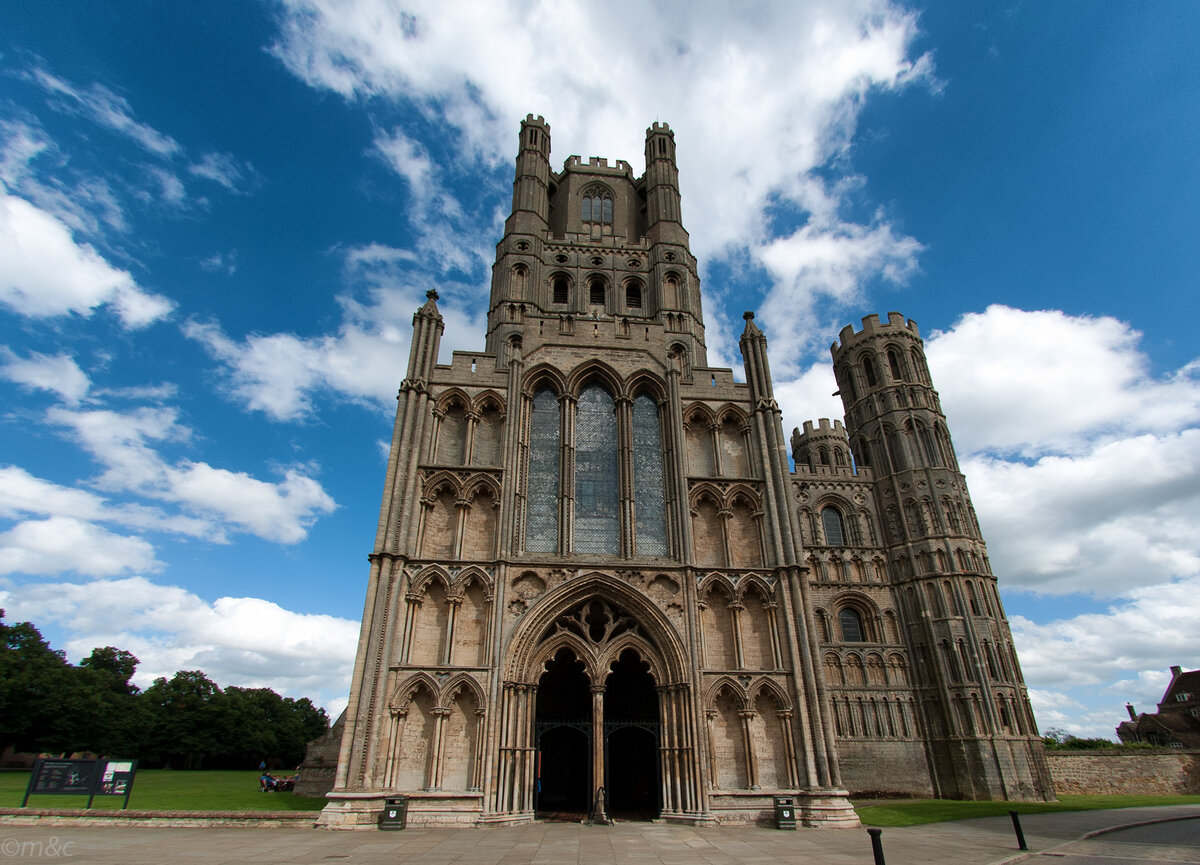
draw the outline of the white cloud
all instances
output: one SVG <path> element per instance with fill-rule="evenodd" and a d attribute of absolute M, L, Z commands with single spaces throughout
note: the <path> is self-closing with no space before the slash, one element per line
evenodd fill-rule
<path fill-rule="evenodd" d="M 309 527 L 319 516 L 335 509 L 337 505 L 319 483 L 296 467 L 284 469 L 282 481 L 271 483 L 245 474 L 186 459 L 170 464 L 151 444 L 188 440 L 191 431 L 179 424 L 174 408 L 143 408 L 124 413 L 107 410 L 79 411 L 52 408 L 47 415 L 50 422 L 69 428 L 79 443 L 106 469 L 96 481 L 101 488 L 118 492 L 130 492 L 183 507 L 192 518 L 206 522 L 210 539 L 223 542 L 227 529 L 249 532 L 270 541 L 289 544 L 305 539 Z"/>
<path fill-rule="evenodd" d="M 1113 318 L 1073 317 L 1058 311 L 1024 311 L 994 305 L 983 312 L 965 315 L 948 332 L 932 334 L 926 346 L 932 376 L 939 390 L 997 572 L 1009 586 L 1050 594 L 1081 592 L 1109 598 L 1131 587 L 1155 585 L 1200 573 L 1200 540 L 1194 530 L 1200 503 L 1200 364 L 1194 361 L 1168 376 L 1152 377 L 1136 331 Z"/>
<path fill-rule="evenodd" d="M 144 327 L 166 316 L 174 305 L 164 297 L 143 291 L 128 272 L 113 267 L 87 243 L 77 243 L 68 227 L 55 216 L 0 188 L 0 302 L 28 317 L 54 317 L 74 313 L 88 318 L 98 306 L 112 306 L 126 328 L 134 329 Z"/>
<path fill-rule="evenodd" d="M 346 280 L 367 299 L 359 301 L 353 292 L 338 297 L 344 319 L 336 335 L 305 337 L 290 333 L 252 334 L 238 341 L 228 337 L 216 322 L 188 321 L 183 328 L 185 335 L 197 341 L 227 369 L 231 393 L 253 411 L 262 411 L 275 420 L 297 420 L 311 414 L 316 393 L 329 393 L 393 412 L 397 389 L 407 369 L 412 315 L 426 300 L 422 295 L 432 280 L 425 274 L 411 270 L 417 256 L 410 251 L 373 244 L 344 250 Z M 456 347 L 476 349 L 482 340 L 482 310 L 472 313 L 480 287 L 440 280 L 438 285 L 447 295 L 438 303 L 447 327 L 441 353 Z"/>
<path fill-rule="evenodd" d="M 1147 358 L 1138 346 L 1142 335 L 1123 322 L 1110 317 L 1071 316 L 1056 310 L 1026 311 L 993 304 L 983 312 L 965 314 L 949 331 L 931 333 L 926 347 L 931 372 L 941 394 L 959 451 L 1010 453 L 1026 456 L 1083 451 L 1098 437 L 1175 431 L 1200 421 L 1200 362 L 1194 361 L 1168 377 L 1152 378 Z"/>
<path fill-rule="evenodd" d="M 203 178 L 219 184 L 227 190 L 236 193 L 245 191 L 246 185 L 256 183 L 259 175 L 249 163 L 243 163 L 230 153 L 209 152 L 203 155 L 201 159 L 188 167 L 188 171 L 195 176 Z"/>
<path fill-rule="evenodd" d="M 160 585 L 137 576 L 84 583 L 28 584 L 0 592 L 0 602 L 10 619 L 59 624 L 72 632 L 66 646 L 69 659 L 84 657 L 96 646 L 113 645 L 130 651 L 141 660 L 135 682 L 145 688 L 156 676 L 170 676 L 180 669 L 200 669 L 220 684 L 248 687 L 270 687 L 292 696 L 311 696 L 339 709 L 347 693 L 360 624 L 328 615 L 296 613 L 264 599 L 224 597 L 209 602 L 180 587 Z"/>
<path fill-rule="evenodd" d="M 155 558 L 153 546 L 142 538 L 117 535 L 86 521 L 57 516 L 43 520 L 22 522 L 0 535 L 0 573 L 55 574 L 74 572 L 90 576 L 111 576 L 133 571 L 157 570 L 162 566 Z"/>
<path fill-rule="evenodd" d="M 801 426 L 804 420 L 828 419 L 843 420 L 843 408 L 839 397 L 833 396 L 838 388 L 830 363 L 819 363 L 811 365 L 796 378 L 776 383 L 774 387 L 775 395 L 787 424 L 785 434 L 790 442 L 791 428 Z"/>
<path fill-rule="evenodd" d="M 31 79 L 49 93 L 62 98 L 59 107 L 82 114 L 98 124 L 130 139 L 146 150 L 160 157 L 171 157 L 180 151 L 180 146 L 172 137 L 158 131 L 134 118 L 132 108 L 126 100 L 101 84 L 92 84 L 90 88 L 80 89 L 65 80 L 42 69 L 34 69 L 30 75 Z"/>
<path fill-rule="evenodd" d="M 1013 637 L 1041 729 L 1057 725 L 1076 735 L 1113 738 L 1116 725 L 1127 718 L 1124 702 L 1133 702 L 1139 711 L 1153 711 L 1169 679 L 1166 668 L 1173 664 L 1186 664 L 1200 655 L 1200 632 L 1193 626 L 1200 611 L 1200 578 L 1195 577 L 1129 591 L 1104 612 L 1083 614 L 1040 624 L 1018 615 L 1011 618 Z"/>
<path fill-rule="evenodd" d="M 14 382 L 28 387 L 55 392 L 66 403 L 75 405 L 86 396 L 90 387 L 90 381 L 71 356 L 64 354 L 49 356 L 32 351 L 27 359 L 20 358 L 9 349 L 4 347 L 0 349 L 0 359 L 5 359 L 0 367 L 0 375 Z"/>
<path fill-rule="evenodd" d="M 287 0 L 274 52 L 292 72 L 311 85 L 354 98 L 380 95 L 415 104 L 424 116 L 448 125 L 455 160 L 500 166 L 510 158 L 518 119 L 530 112 L 545 115 L 555 129 L 553 158 L 559 165 L 567 154 L 598 154 L 640 162 L 643 126 L 666 119 L 678 135 L 684 218 L 700 259 L 744 249 L 776 280 L 770 299 L 779 312 L 772 329 L 792 340 L 804 331 L 794 301 L 817 292 L 843 303 L 853 299 L 853 283 L 876 276 L 900 282 L 913 272 L 921 247 L 878 215 L 866 226 L 839 216 L 860 185 L 855 178 L 826 185 L 811 173 L 847 151 L 865 97 L 874 90 L 901 88 L 916 81 L 936 87 L 930 58 L 908 56 L 917 31 L 916 15 L 884 0 L 758 4 L 752 13 L 716 1 L 693 4 L 683 17 L 673 8 L 623 2 L 601 7 L 580 2 L 558 3 L 531 11 L 517 2 L 413 3 L 401 10 L 383 0 Z M 378 138 L 376 148 L 416 190 L 429 187 L 431 155 L 400 130 Z M 783 209 L 801 223 L 776 242 L 762 240 L 771 212 Z"/>

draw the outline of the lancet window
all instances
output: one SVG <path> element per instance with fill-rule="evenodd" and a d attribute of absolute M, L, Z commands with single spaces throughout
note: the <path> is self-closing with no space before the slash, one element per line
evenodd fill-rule
<path fill-rule="evenodd" d="M 638 393 L 632 401 L 617 402 L 605 386 L 594 381 L 583 388 L 576 400 L 560 400 L 548 386 L 535 392 L 530 414 L 525 531 L 524 548 L 529 551 L 569 554 L 669 556 L 664 486 L 665 475 L 659 407 L 648 393 Z M 563 448 L 563 430 L 571 430 L 571 437 Z M 564 407 L 570 416 L 562 418 Z"/>
<path fill-rule="evenodd" d="M 612 224 L 613 220 L 613 200 L 610 193 L 605 189 L 598 187 L 592 187 L 584 193 L 581 203 L 581 221 L 586 223 L 590 222 Z"/>

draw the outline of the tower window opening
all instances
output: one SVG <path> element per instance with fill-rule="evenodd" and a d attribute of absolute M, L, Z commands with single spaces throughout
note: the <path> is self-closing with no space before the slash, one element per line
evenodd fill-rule
<path fill-rule="evenodd" d="M 844 522 L 841 514 L 836 508 L 827 507 L 822 510 L 821 515 L 822 526 L 826 542 L 829 546 L 845 546 L 845 539 Z"/>
<path fill-rule="evenodd" d="M 903 377 L 898 356 L 894 349 L 889 349 L 887 353 L 888 360 L 891 374 L 894 381 L 899 382 L 903 380 Z"/>
<path fill-rule="evenodd" d="M 552 285 L 552 301 L 556 304 L 564 304 L 568 303 L 569 297 L 569 290 L 567 278 L 563 276 L 559 276 L 554 278 Z"/>
<path fill-rule="evenodd" d="M 851 607 L 845 607 L 839 612 L 838 617 L 843 642 L 865 642 L 862 618 L 859 612 Z"/>
<path fill-rule="evenodd" d="M 593 188 L 585 192 L 581 202 L 581 221 L 587 223 L 591 222 L 595 223 L 612 224 L 613 220 L 613 201 L 610 193 L 606 190 Z"/>
<path fill-rule="evenodd" d="M 643 305 L 642 292 L 641 286 L 636 283 L 632 283 L 626 287 L 626 306 L 630 309 L 641 309 Z"/>
<path fill-rule="evenodd" d="M 877 383 L 877 379 L 873 363 L 870 357 L 868 356 L 863 358 L 863 367 L 867 382 L 869 387 L 874 387 Z"/>
<path fill-rule="evenodd" d="M 605 292 L 605 286 L 602 280 L 598 279 L 593 279 L 589 284 L 589 303 L 595 305 L 604 305 L 606 301 Z"/>

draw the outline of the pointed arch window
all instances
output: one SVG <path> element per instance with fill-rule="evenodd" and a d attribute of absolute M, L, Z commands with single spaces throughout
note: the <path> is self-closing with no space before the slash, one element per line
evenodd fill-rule
<path fill-rule="evenodd" d="M 605 385 L 592 380 L 574 400 L 561 398 L 548 386 L 537 389 L 529 405 L 528 438 L 528 476 L 524 512 L 524 549 L 533 553 L 668 556 L 672 553 L 667 522 L 665 460 L 662 441 L 662 423 L 657 399 L 645 390 L 620 406 Z M 571 439 L 563 440 L 564 430 L 571 430 Z"/>
<path fill-rule="evenodd" d="M 830 546 L 845 546 L 845 538 L 844 522 L 841 513 L 835 508 L 830 506 L 823 509 L 821 513 L 822 528 L 825 538 L 826 544 Z"/>
<path fill-rule="evenodd" d="M 898 382 L 904 381 L 898 355 L 895 349 L 888 348 L 887 355 L 890 370 L 893 381 Z"/>
<path fill-rule="evenodd" d="M 664 493 L 664 471 L 659 414 L 656 402 L 648 394 L 640 394 L 633 400 L 633 481 L 636 528 L 636 546 L 638 555 L 668 555 Z"/>
<path fill-rule="evenodd" d="M 593 186 L 584 193 L 581 203 L 581 222 L 592 223 L 613 224 L 613 200 L 608 190 Z"/>
<path fill-rule="evenodd" d="M 580 395 L 577 408 L 575 454 L 575 549 L 579 552 L 609 554 L 618 554 L 620 550 L 617 439 L 617 425 L 613 398 L 600 384 L 587 386 Z"/>
<path fill-rule="evenodd" d="M 554 392 L 548 388 L 542 388 L 534 395 L 530 426 L 530 447 L 525 548 L 537 552 L 558 552 L 558 528 L 560 432 L 559 402 Z"/>

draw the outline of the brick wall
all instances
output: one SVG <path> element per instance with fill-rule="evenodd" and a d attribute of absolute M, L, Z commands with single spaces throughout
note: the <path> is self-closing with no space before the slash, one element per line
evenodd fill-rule
<path fill-rule="evenodd" d="M 1171 751 L 1167 752 L 1121 751 L 1113 749 L 1112 753 L 1047 751 L 1049 767 L 1057 794 L 1142 795 L 1200 794 L 1200 751 Z"/>

